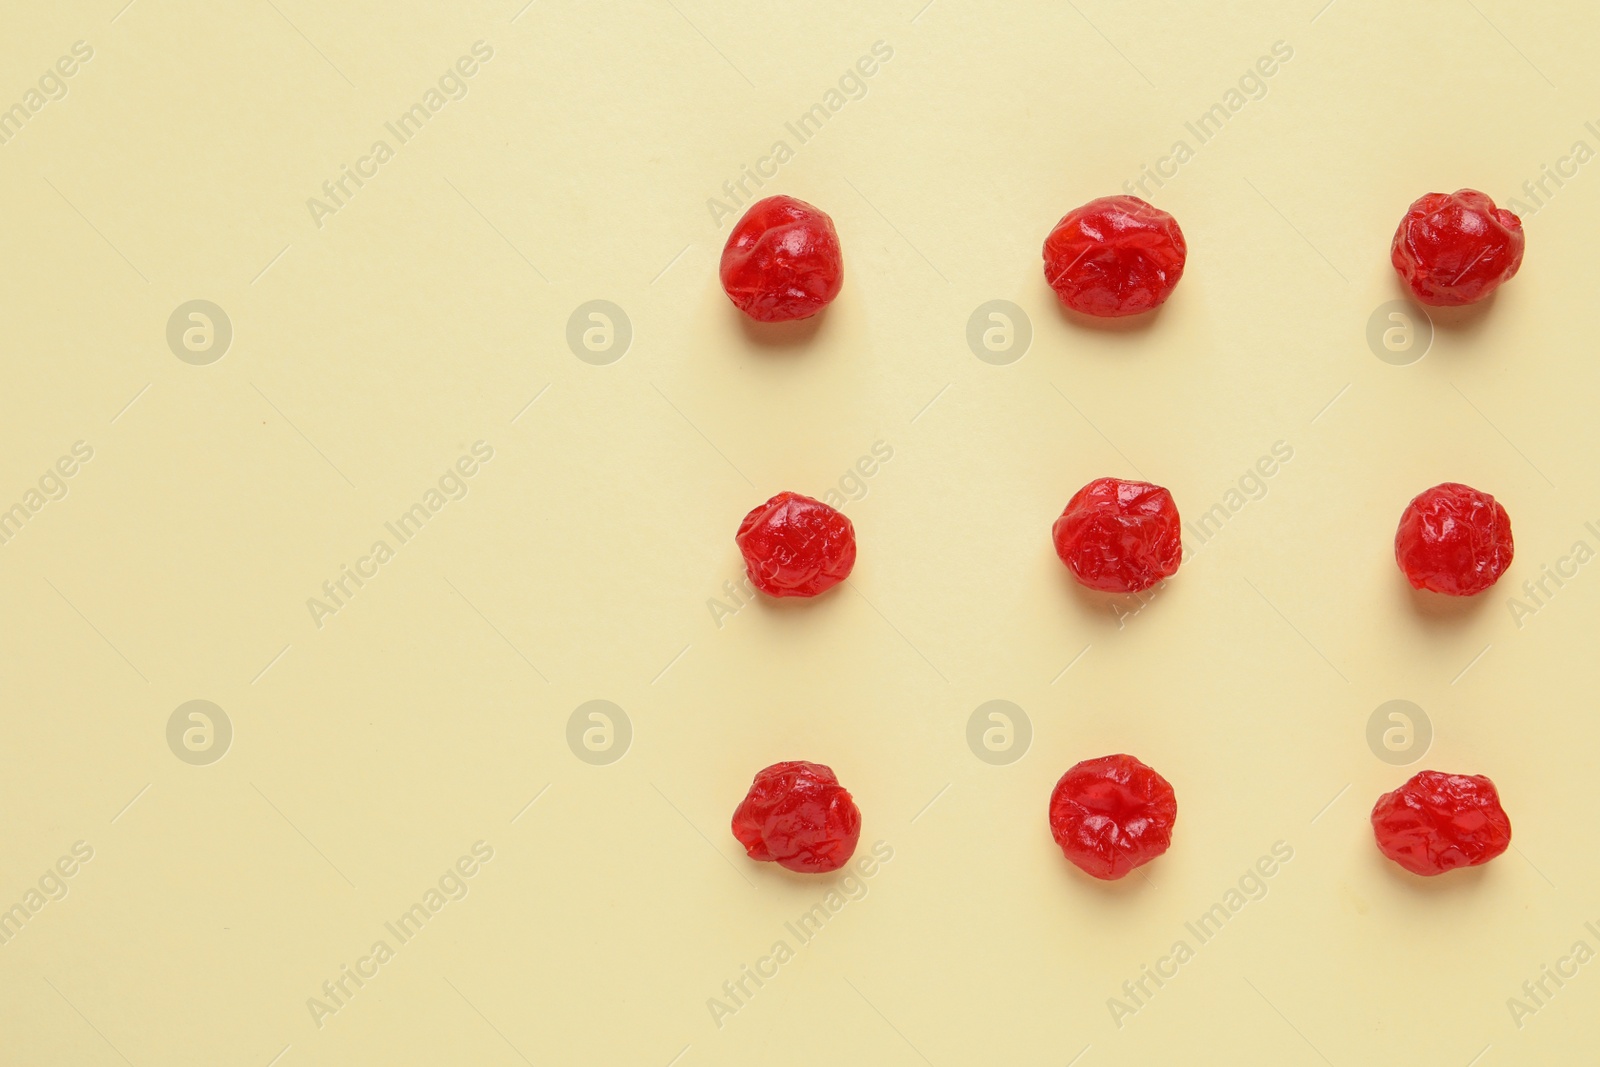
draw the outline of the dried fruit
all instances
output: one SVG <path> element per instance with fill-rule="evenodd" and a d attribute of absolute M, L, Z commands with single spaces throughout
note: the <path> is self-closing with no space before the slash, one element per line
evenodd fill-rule
<path fill-rule="evenodd" d="M 1435 771 L 1421 771 L 1395 790 L 1379 797 L 1370 817 L 1381 853 L 1414 874 L 1430 876 L 1458 868 L 1483 864 L 1504 852 L 1511 841 L 1511 826 L 1492 781 L 1485 776 L 1448 774 Z"/>
<path fill-rule="evenodd" d="M 1118 879 L 1167 851 L 1178 808 L 1172 786 L 1150 767 L 1130 755 L 1117 754 L 1079 762 L 1062 776 L 1051 795 L 1049 813 L 1052 835 L 1068 859 L 1087 873 L 1102 880 Z"/>
<path fill-rule="evenodd" d="M 1045 278 L 1065 306 L 1083 314 L 1100 317 L 1119 317 L 1150 311 L 1166 301 L 1182 276 L 1186 259 L 1186 242 L 1174 217 L 1136 197 L 1121 195 L 1098 198 L 1066 214 L 1051 231 L 1043 246 Z"/>
<path fill-rule="evenodd" d="M 1412 587 L 1453 596 L 1470 596 L 1492 586 L 1512 563 L 1514 549 L 1510 521 L 1506 510 L 1490 495 L 1459 483 L 1443 483 L 1418 494 L 1403 512 L 1395 538 L 1395 557 Z"/>
<path fill-rule="evenodd" d="M 775 597 L 809 597 L 818 595 L 848 577 L 855 563 L 856 549 L 853 525 L 843 513 L 815 499 L 785 490 L 746 514 L 735 537 L 752 583 L 763 592 Z"/>
<path fill-rule="evenodd" d="M 788 869 L 804 873 L 823 873 L 839 869 L 851 858 L 860 837 L 861 815 L 854 802 L 829 767 L 806 761 L 785 761 L 758 771 L 745 799 L 734 812 L 731 830 L 752 859 L 775 862 Z"/>
<path fill-rule="evenodd" d="M 1473 303 L 1484 298 L 1516 274 L 1522 262 L 1526 237 L 1519 218 L 1509 210 L 1496 208 L 1490 196 L 1475 190 L 1463 189 L 1451 194 L 1430 193 L 1414 201 L 1401 221 L 1392 242 L 1391 260 L 1399 276 L 1419 302 L 1433 306 L 1455 306 Z"/>
<path fill-rule="evenodd" d="M 1142 591 L 1175 574 L 1182 559 L 1181 524 L 1176 505 L 1167 489 L 1145 482 L 1100 477 L 1086 485 L 1073 496 L 1053 526 L 1053 540 L 1058 555 L 1081 584 L 1099 591 L 1126 593 Z"/>
<path fill-rule="evenodd" d="M 734 227 L 722 253 L 720 271 L 722 286 L 736 307 L 753 318 L 766 323 L 808 318 L 821 310 L 835 298 L 842 287 L 843 265 L 839 240 L 831 218 L 823 211 L 796 198 L 780 195 L 756 201 Z"/>

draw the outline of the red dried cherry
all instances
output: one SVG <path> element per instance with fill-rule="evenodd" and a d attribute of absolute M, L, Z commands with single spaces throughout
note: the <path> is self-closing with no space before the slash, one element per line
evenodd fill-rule
<path fill-rule="evenodd" d="M 1423 770 L 1395 790 L 1379 797 L 1370 817 L 1379 849 L 1388 858 L 1413 873 L 1430 877 L 1456 868 L 1483 864 L 1504 852 L 1511 842 L 1511 826 L 1492 781 L 1484 776 L 1451 774 Z"/>
<path fill-rule="evenodd" d="M 1512 563 L 1514 549 L 1510 521 L 1506 510 L 1491 495 L 1459 483 L 1443 483 L 1418 494 L 1403 512 L 1395 538 L 1395 555 L 1400 568 L 1414 588 L 1455 596 L 1470 596 L 1492 586 Z"/>
<path fill-rule="evenodd" d="M 849 577 L 857 555 L 853 525 L 845 515 L 821 501 L 788 491 L 779 493 L 744 516 L 735 538 L 744 559 L 751 582 L 761 591 L 775 597 L 813 597 Z"/>
<path fill-rule="evenodd" d="M 1052 834 L 1068 860 L 1093 877 L 1104 880 L 1116 880 L 1163 854 L 1169 847 L 1177 810 L 1175 795 L 1171 785 L 1153 769 L 1130 755 L 1116 754 L 1080 762 L 1067 771 L 1056 784 L 1050 800 L 1049 815 Z"/>
<path fill-rule="evenodd" d="M 1081 584 L 1099 591 L 1129 593 L 1145 590 L 1176 573 L 1182 559 L 1181 524 L 1176 506 L 1168 490 L 1150 483 L 1102 477 L 1086 485 L 1073 496 L 1053 526 L 1053 541 L 1058 555 Z"/>
<path fill-rule="evenodd" d="M 805 873 L 823 873 L 839 869 L 851 858 L 860 837 L 861 817 L 855 804 L 829 767 L 806 761 L 785 761 L 758 771 L 745 799 L 734 812 L 731 830 L 752 859 L 775 862 L 787 869 Z"/>
<path fill-rule="evenodd" d="M 1525 235 L 1519 218 L 1509 210 L 1496 208 L 1490 196 L 1475 190 L 1463 189 L 1451 194 L 1429 193 L 1414 202 L 1400 222 L 1392 242 L 1391 255 L 1393 266 L 1418 301 L 1430 306 L 1456 306 L 1480 301 L 1517 273 L 1524 255 Z"/>
<path fill-rule="evenodd" d="M 831 218 L 823 211 L 796 198 L 780 195 L 756 201 L 734 227 L 722 253 L 720 271 L 722 286 L 736 307 L 759 322 L 777 322 L 807 318 L 819 312 L 836 297 L 842 287 L 843 265 L 839 240 Z"/>
<path fill-rule="evenodd" d="M 1186 258 L 1186 242 L 1174 217 L 1136 197 L 1121 195 L 1098 198 L 1066 214 L 1051 231 L 1043 246 L 1045 278 L 1065 306 L 1079 313 L 1100 317 L 1121 317 L 1152 310 L 1167 300 L 1183 274 Z"/>

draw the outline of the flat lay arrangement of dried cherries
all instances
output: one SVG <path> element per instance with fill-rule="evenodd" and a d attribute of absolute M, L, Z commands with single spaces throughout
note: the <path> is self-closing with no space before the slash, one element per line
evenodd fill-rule
<path fill-rule="evenodd" d="M 761 323 L 805 319 L 818 313 L 840 293 L 843 279 L 843 261 L 839 239 L 831 218 L 819 208 L 794 198 L 780 195 L 757 201 L 735 225 L 721 256 L 720 275 L 725 292 L 739 310 Z"/>
<path fill-rule="evenodd" d="M 732 817 L 732 832 L 753 860 L 774 862 L 787 869 L 803 873 L 824 873 L 840 869 L 851 857 L 859 841 L 862 817 L 852 798 L 828 766 L 806 761 L 785 761 L 769 766 L 757 773 L 747 795 Z"/>

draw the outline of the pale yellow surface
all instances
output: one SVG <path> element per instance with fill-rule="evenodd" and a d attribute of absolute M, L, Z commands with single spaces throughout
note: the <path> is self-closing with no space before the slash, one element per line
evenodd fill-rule
<path fill-rule="evenodd" d="M 1596 9 L 1576 2 L 1035 3 L 626 4 L 99 0 L 8 5 L 0 38 L 0 105 L 18 101 L 80 40 L 94 53 L 0 150 L 5 381 L 0 397 L 0 508 L 19 503 L 78 441 L 93 453 L 0 549 L 0 901 L 29 915 L 0 950 L 0 1061 L 7 1065 L 614 1064 L 1567 1064 L 1594 1060 L 1600 963 L 1560 963 L 1580 940 L 1600 952 L 1595 704 L 1600 568 L 1584 566 L 1519 619 L 1509 598 L 1582 542 L 1600 549 L 1593 318 L 1600 163 L 1560 163 L 1600 116 Z M 1399 296 L 1387 249 L 1398 216 L 1422 192 L 1475 186 L 1504 202 L 1559 163 L 1570 176 L 1529 220 L 1527 265 L 1485 310 L 1441 322 L 1428 356 L 1406 367 L 1379 361 L 1364 340 L 1372 309 Z M 1154 320 L 1111 331 L 1067 320 L 1041 279 L 1039 244 L 1063 212 L 1153 167 L 1183 138 L 1195 152 L 1149 199 L 1177 215 L 1191 245 L 1183 284 Z M 793 151 L 766 186 L 822 205 L 838 223 L 849 270 L 841 297 L 812 328 L 750 330 L 720 293 L 715 266 L 729 226 L 706 203 L 780 141 Z M 1145 608 L 1079 593 L 1051 551 L 1049 526 L 1075 488 L 1107 473 L 1163 483 L 1191 522 L 1220 502 L 1227 522 Z M 834 766 L 891 858 L 864 881 L 802 877 L 746 860 L 727 822 L 757 768 L 792 757 Z M 1181 814 L 1170 853 L 1120 884 L 1093 883 L 1062 860 L 1044 821 L 1051 784 L 1079 758 L 1135 752 L 1175 783 Z M 741 569 L 731 535 L 744 511 L 779 489 L 847 493 L 861 548 L 851 587 L 805 604 L 759 602 L 717 619 L 709 603 Z M 1422 767 L 1491 774 L 1515 822 L 1515 848 L 1485 868 L 1424 882 L 1381 860 L 1366 819 L 1373 799 Z M 1390 538 L 1408 497 L 1445 479 L 1493 491 L 1514 517 L 1518 558 L 1499 587 L 1443 609 L 1414 598 L 1394 567 Z M 1432 751 L 1406 768 L 1368 750 L 1367 717 L 1387 699 L 1415 701 L 1433 723 Z M 980 362 L 965 341 L 969 314 L 997 298 L 1026 310 L 1033 345 L 1010 366 Z M 1006 767 L 980 762 L 965 740 L 972 710 L 998 698 L 1026 709 L 1032 747 Z M 168 316 L 192 298 L 224 308 L 234 340 L 220 361 L 191 366 L 167 347 Z M 609 366 L 580 361 L 565 341 L 568 316 L 594 298 L 626 310 L 632 346 Z M 583 763 L 566 742 L 573 709 L 600 698 L 626 710 L 632 747 L 611 765 Z M 224 759 L 196 767 L 168 748 L 173 709 L 196 698 L 222 707 L 234 731 Z M 385 530 L 481 440 L 493 455 L 406 545 Z M 407 144 L 385 129 L 478 42 L 493 54 Z M 406 943 L 386 929 L 477 844 L 493 857 Z M 1205 145 L 1186 130 L 1278 43 L 1293 53 Z M 1187 929 L 1278 844 L 1293 856 L 1203 945 Z M 787 130 L 878 43 L 890 55 L 806 144 Z M 306 602 L 384 539 L 395 553 L 320 628 Z M 319 221 L 306 203 L 382 139 L 393 157 Z M 730 1015 L 707 1004 L 783 940 L 793 955 Z M 1107 1002 L 1184 940 L 1193 955 L 1131 1013 Z M 393 956 L 340 1002 L 322 992 L 382 940 Z M 1280 441 L 1293 455 L 1234 510 L 1227 493 Z M 1577 973 L 1517 1017 L 1506 1003 L 1547 965 Z M 832 891 L 851 899 L 804 945 L 786 927 Z"/>

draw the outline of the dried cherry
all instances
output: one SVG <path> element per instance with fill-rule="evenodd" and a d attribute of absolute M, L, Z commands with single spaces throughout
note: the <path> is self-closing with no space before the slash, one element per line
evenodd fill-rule
<path fill-rule="evenodd" d="M 1394 539 L 1397 563 L 1413 587 L 1453 596 L 1470 596 L 1491 587 L 1512 563 L 1514 548 L 1510 521 L 1506 510 L 1491 495 L 1459 483 L 1443 483 L 1418 494 L 1404 510 Z"/>
<path fill-rule="evenodd" d="M 776 322 L 808 318 L 823 309 L 842 290 L 843 264 L 839 239 L 831 218 L 819 208 L 789 196 L 778 195 L 755 202 L 734 227 L 721 256 L 720 278 L 726 294 L 741 311 L 760 322 Z"/>
<path fill-rule="evenodd" d="M 1176 573 L 1182 559 L 1181 522 L 1175 503 L 1167 489 L 1145 482 L 1100 477 L 1086 485 L 1073 496 L 1053 526 L 1052 535 L 1057 554 L 1081 584 L 1099 591 L 1129 593 L 1145 590 Z"/>
<path fill-rule="evenodd" d="M 1094 200 L 1067 213 L 1049 233 L 1043 248 L 1045 278 L 1063 304 L 1075 312 L 1098 317 L 1121 317 L 1149 311 L 1165 302 L 1181 279 L 1186 261 L 1186 242 L 1174 217 L 1135 196 L 1117 195 Z"/>
<path fill-rule="evenodd" d="M 1517 273 L 1523 259 L 1526 238 L 1519 218 L 1509 210 L 1496 208 L 1490 196 L 1469 188 L 1451 194 L 1429 193 L 1412 203 L 1402 219 L 1392 241 L 1391 258 L 1395 270 L 1417 300 L 1431 306 L 1458 306 L 1480 301 Z"/>
<path fill-rule="evenodd" d="M 857 554 L 853 525 L 843 513 L 816 499 L 785 490 L 749 512 L 740 524 L 735 540 L 743 556 L 750 579 L 757 589 L 774 597 L 813 597 L 823 592 L 850 576 Z"/>
<path fill-rule="evenodd" d="M 732 831 L 752 859 L 775 862 L 787 869 L 804 873 L 823 873 L 839 869 L 851 858 L 860 837 L 861 815 L 852 798 L 828 766 L 806 761 L 785 761 L 758 771 L 746 796 L 732 816 Z"/>
<path fill-rule="evenodd" d="M 1378 847 L 1385 856 L 1416 875 L 1434 876 L 1460 867 L 1482 865 L 1504 852 L 1511 842 L 1511 826 L 1492 781 L 1485 776 L 1448 774 L 1425 769 L 1396 789 L 1380 797 L 1370 814 Z"/>
<path fill-rule="evenodd" d="M 1081 762 L 1069 769 L 1056 784 L 1050 800 L 1049 819 L 1053 837 L 1067 859 L 1094 878 L 1115 881 L 1167 851 L 1177 811 L 1174 789 L 1159 773 L 1132 756 L 1119 753 Z"/>

